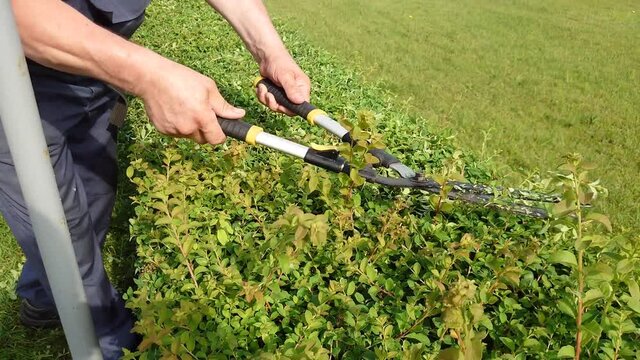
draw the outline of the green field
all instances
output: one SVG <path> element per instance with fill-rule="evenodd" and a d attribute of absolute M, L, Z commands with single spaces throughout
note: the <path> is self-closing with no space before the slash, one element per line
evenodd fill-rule
<path fill-rule="evenodd" d="M 458 1 L 442 0 L 420 1 L 356 0 L 346 1 L 324 0 L 267 0 L 271 14 L 301 31 L 313 45 L 324 47 L 349 64 L 355 63 L 370 79 L 383 80 L 391 90 L 409 101 L 415 111 L 427 119 L 426 127 L 455 129 L 459 145 L 495 162 L 528 172 L 537 169 L 543 173 L 556 167 L 565 153 L 578 152 L 598 167 L 594 174 L 611 192 L 603 207 L 619 230 L 621 226 L 638 229 L 640 188 L 637 177 L 640 172 L 640 90 L 640 7 L 635 1 L 580 1 L 574 0 L 510 1 L 504 0 Z"/>

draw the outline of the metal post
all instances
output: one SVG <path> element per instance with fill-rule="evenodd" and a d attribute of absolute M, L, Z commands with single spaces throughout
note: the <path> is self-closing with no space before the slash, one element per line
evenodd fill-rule
<path fill-rule="evenodd" d="M 55 179 L 25 59 L 17 31 L 10 0 L 0 0 L 0 48 L 2 52 L 0 56 L 0 115 L 25 200 L 57 308 L 71 353 L 74 359 L 102 359 L 94 327 L 73 248 L 64 212 Z"/>

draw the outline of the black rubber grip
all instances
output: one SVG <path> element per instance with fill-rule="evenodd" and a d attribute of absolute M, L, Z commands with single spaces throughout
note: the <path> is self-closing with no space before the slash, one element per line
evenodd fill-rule
<path fill-rule="evenodd" d="M 400 163 L 400 161 L 392 155 L 381 149 L 372 149 L 368 151 L 377 158 L 379 159 L 381 165 L 385 167 L 389 167 L 392 164 L 396 163 Z"/>
<path fill-rule="evenodd" d="M 308 163 L 322 168 L 330 171 L 338 173 L 342 172 L 349 173 L 349 167 L 347 163 L 341 158 L 331 158 L 323 155 L 322 153 L 310 148 L 303 160 Z"/>
<path fill-rule="evenodd" d="M 271 80 L 262 78 L 257 84 L 258 85 L 262 84 L 266 86 L 268 92 L 272 94 L 278 103 L 297 115 L 307 119 L 308 114 L 312 111 L 316 109 L 316 107 L 306 101 L 300 104 L 296 104 L 289 100 L 285 93 L 284 89 L 274 84 Z"/>
<path fill-rule="evenodd" d="M 341 139 L 342 142 L 347 143 L 353 146 L 354 144 L 354 142 L 352 138 L 350 133 L 348 132 L 346 133 L 345 133 Z"/>
<path fill-rule="evenodd" d="M 252 125 L 240 120 L 230 120 L 218 117 L 217 120 L 226 136 L 234 138 L 238 140 L 245 141 L 247 134 L 251 128 Z"/>

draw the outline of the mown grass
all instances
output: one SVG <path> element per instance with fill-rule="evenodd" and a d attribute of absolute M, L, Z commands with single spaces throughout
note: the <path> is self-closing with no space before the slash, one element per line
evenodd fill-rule
<path fill-rule="evenodd" d="M 396 2 L 384 0 L 304 0 L 300 1 L 268 0 L 267 4 L 272 15 L 299 29 L 313 45 L 323 47 L 336 54 L 343 62 L 356 64 L 371 79 L 382 79 L 388 88 L 410 101 L 414 111 L 429 120 L 424 126 L 454 129 L 458 134 L 457 143 L 485 158 L 493 157 L 495 165 L 504 164 L 517 170 L 546 172 L 555 168 L 565 153 L 578 152 L 598 167 L 593 176 L 600 179 L 610 191 L 610 197 L 603 205 L 603 211 L 611 215 L 616 228 L 639 229 L 640 209 L 637 204 L 640 193 L 637 177 L 640 172 L 640 149 L 636 143 L 640 136 L 640 9 L 637 2 L 622 0 L 609 1 L 545 0 L 540 1 L 472 0 L 457 1 L 437 0 L 427 2 L 416 0 Z"/>

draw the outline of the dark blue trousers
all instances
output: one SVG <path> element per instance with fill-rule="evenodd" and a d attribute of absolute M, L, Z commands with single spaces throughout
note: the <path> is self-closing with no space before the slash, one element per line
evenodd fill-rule
<path fill-rule="evenodd" d="M 30 72 L 54 171 L 84 286 L 104 358 L 113 360 L 121 356 L 123 347 L 130 348 L 136 346 L 137 336 L 131 333 L 134 320 L 121 297 L 110 283 L 104 268 L 101 250 L 108 229 L 115 196 L 117 176 L 116 147 L 117 128 L 109 123 L 118 94 L 102 83 L 96 80 L 64 74 L 30 63 Z M 38 308 L 55 308 L 50 287 L 18 182 L 4 132 L 0 125 L 0 210 L 26 256 L 26 260 L 17 288 L 18 295 Z"/>

